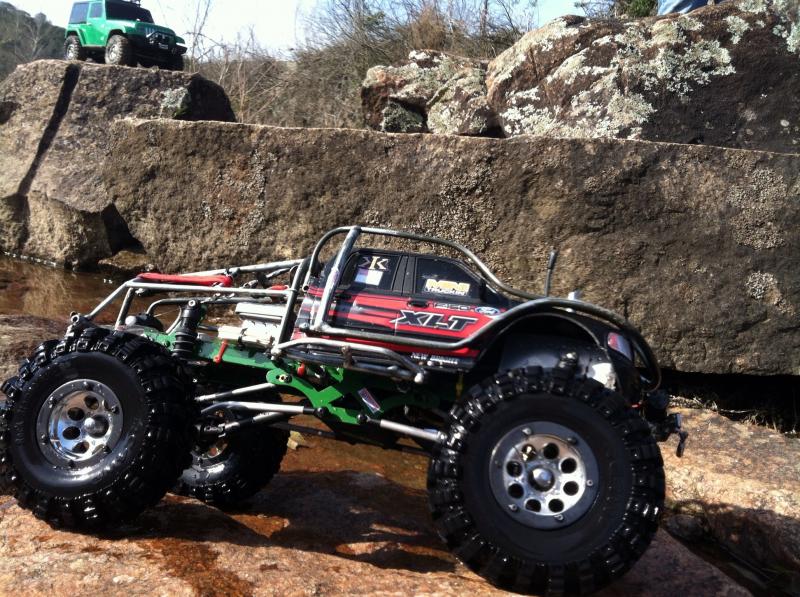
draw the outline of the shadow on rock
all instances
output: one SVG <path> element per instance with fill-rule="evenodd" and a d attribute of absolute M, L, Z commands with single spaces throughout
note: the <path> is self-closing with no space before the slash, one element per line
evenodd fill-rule
<path fill-rule="evenodd" d="M 732 561 L 735 569 L 747 569 L 758 574 L 769 589 L 787 591 L 791 594 L 800 594 L 800 552 L 796 549 L 800 542 L 800 518 L 783 515 L 772 510 L 742 507 L 731 504 L 713 504 L 697 500 L 686 500 L 672 503 L 670 507 L 675 514 L 666 519 L 665 526 L 670 533 L 688 543 L 700 546 L 700 551 L 708 555 L 708 550 L 701 546 L 716 548 L 717 557 Z M 723 561 L 723 570 L 729 571 Z"/>
<path fill-rule="evenodd" d="M 281 474 L 263 491 L 254 497 L 247 509 L 225 512 L 185 498 L 170 496 L 156 508 L 145 512 L 135 524 L 113 533 L 109 538 L 127 537 L 135 541 L 144 541 L 171 558 L 178 557 L 181 561 L 194 559 L 193 546 L 201 542 L 224 543 L 248 547 L 275 547 L 322 553 L 373 565 L 385 569 L 404 569 L 416 572 L 454 572 L 456 563 L 436 536 L 429 519 L 424 492 L 407 488 L 377 475 L 347 471 L 331 472 L 290 472 Z"/>

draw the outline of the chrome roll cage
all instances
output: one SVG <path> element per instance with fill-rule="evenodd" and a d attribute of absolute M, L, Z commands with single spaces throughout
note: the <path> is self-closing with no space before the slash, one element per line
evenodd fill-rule
<path fill-rule="evenodd" d="M 149 314 L 157 303 L 178 304 L 209 295 L 200 301 L 205 305 L 224 304 L 278 298 L 286 302 L 286 307 L 275 342 L 270 351 L 272 356 L 288 355 L 300 359 L 385 375 L 389 377 L 421 383 L 425 380 L 426 370 L 407 357 L 390 349 L 341 341 L 337 337 L 426 349 L 448 351 L 477 346 L 503 332 L 522 317 L 555 310 L 582 313 L 610 323 L 626 333 L 632 342 L 648 374 L 645 378 L 647 389 L 655 389 L 660 383 L 660 371 L 654 354 L 637 329 L 624 318 L 611 311 L 583 301 L 531 294 L 503 283 L 480 258 L 467 248 L 455 242 L 412 233 L 373 227 L 348 226 L 332 229 L 321 237 L 308 258 L 188 273 L 183 276 L 229 275 L 233 277 L 245 273 L 260 273 L 275 276 L 295 270 L 291 283 L 285 290 L 266 289 L 249 286 L 227 287 L 150 282 L 137 278 L 126 281 L 101 302 L 87 316 L 73 315 L 72 322 L 91 321 L 124 293 L 124 298 L 116 320 L 117 329 L 123 326 L 135 295 L 156 291 L 189 294 L 185 299 L 172 298 L 154 302 L 148 309 Z M 337 327 L 330 322 L 330 310 L 346 264 L 358 240 L 363 234 L 402 239 L 445 247 L 458 253 L 474 266 L 482 279 L 496 290 L 525 301 L 499 315 L 475 333 L 457 341 L 440 341 Z M 337 235 L 345 235 L 325 277 L 321 298 L 310 324 L 300 327 L 305 338 L 291 340 L 298 296 L 323 269 L 320 256 L 325 246 Z"/>

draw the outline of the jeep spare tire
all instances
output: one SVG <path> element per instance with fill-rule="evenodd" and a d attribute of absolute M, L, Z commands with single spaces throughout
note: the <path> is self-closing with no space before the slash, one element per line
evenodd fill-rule
<path fill-rule="evenodd" d="M 168 70 L 179 71 L 184 71 L 184 56 L 177 54 L 179 55 L 174 55 L 170 57 L 168 65 Z"/>

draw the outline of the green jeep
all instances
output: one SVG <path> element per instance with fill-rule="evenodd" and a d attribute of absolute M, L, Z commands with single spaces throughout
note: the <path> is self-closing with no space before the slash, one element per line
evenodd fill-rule
<path fill-rule="evenodd" d="M 155 24 L 149 11 L 141 7 L 139 1 L 115 0 L 74 2 L 66 30 L 65 49 L 65 60 L 84 60 L 91 57 L 94 61 L 117 65 L 134 66 L 138 63 L 145 67 L 157 66 L 172 70 L 183 70 L 183 55 L 186 51 L 185 41 L 171 29 Z"/>

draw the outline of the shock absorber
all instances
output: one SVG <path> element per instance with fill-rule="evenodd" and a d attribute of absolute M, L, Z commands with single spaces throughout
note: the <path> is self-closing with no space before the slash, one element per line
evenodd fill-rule
<path fill-rule="evenodd" d="M 197 300 L 190 300 L 182 310 L 178 323 L 175 330 L 175 339 L 172 354 L 177 357 L 187 359 L 194 357 L 194 351 L 198 335 L 197 328 L 202 315 L 202 310 Z"/>

